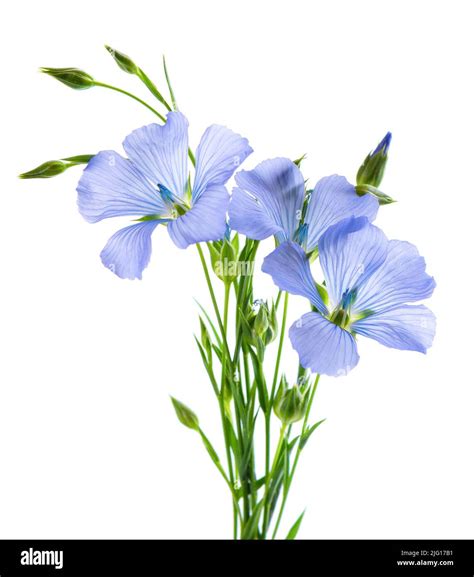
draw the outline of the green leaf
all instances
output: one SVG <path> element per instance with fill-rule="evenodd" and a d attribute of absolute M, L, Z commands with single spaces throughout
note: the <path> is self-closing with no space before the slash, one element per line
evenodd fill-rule
<path fill-rule="evenodd" d="M 302 156 L 292 162 L 298 167 L 300 167 L 303 160 L 305 160 L 306 156 L 306 153 L 302 155 Z"/>
<path fill-rule="evenodd" d="M 204 365 L 211 381 L 211 383 L 216 394 L 218 394 L 219 390 L 215 376 L 212 369 L 212 364 L 207 357 L 205 352 L 202 346 L 196 336 L 194 336 L 197 345 Z"/>
<path fill-rule="evenodd" d="M 180 422 L 185 426 L 195 431 L 199 431 L 199 422 L 198 418 L 192 410 L 188 407 L 173 397 L 170 397 L 175 410 L 177 416 Z"/>
<path fill-rule="evenodd" d="M 214 463 L 218 464 L 220 460 L 217 453 L 208 439 L 201 429 L 198 429 L 198 433 L 199 432 L 204 445 L 207 451 Z"/>
<path fill-rule="evenodd" d="M 252 482 L 252 491 L 256 493 L 261 487 L 265 485 L 265 476 L 262 477 Z M 244 493 L 243 487 L 240 487 L 236 492 L 236 497 L 239 499 L 243 497 Z"/>
<path fill-rule="evenodd" d="M 262 511 L 264 503 L 264 499 L 262 499 L 256 506 L 252 514 L 242 528 L 241 539 L 246 540 L 251 539 L 255 539 L 258 532 L 258 524 L 260 519 L 260 515 Z"/>
<path fill-rule="evenodd" d="M 304 510 L 290 529 L 286 538 L 286 540 L 294 540 L 297 535 L 298 532 L 305 513 L 305 510 Z"/>
<path fill-rule="evenodd" d="M 313 425 L 303 433 L 302 432 L 300 443 L 300 449 L 303 449 L 312 434 L 326 419 L 322 419 Z"/>
<path fill-rule="evenodd" d="M 168 88 L 170 94 L 172 106 L 175 111 L 178 110 L 178 109 L 173 89 L 170 80 L 167 68 L 165 56 L 163 54 L 163 65 L 165 77 Z"/>
<path fill-rule="evenodd" d="M 209 325 L 211 328 L 219 348 L 222 348 L 222 342 L 219 336 L 219 334 L 214 324 L 210 318 L 208 314 L 201 304 L 195 299 L 194 299 L 196 303 L 202 312 Z"/>

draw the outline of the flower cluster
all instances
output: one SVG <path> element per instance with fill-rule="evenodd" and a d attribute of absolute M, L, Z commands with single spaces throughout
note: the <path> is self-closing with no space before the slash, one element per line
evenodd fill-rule
<path fill-rule="evenodd" d="M 20 178 L 50 178 L 79 165 L 86 165 L 77 187 L 79 212 L 91 224 L 114 216 L 133 219 L 110 238 L 100 254 L 103 264 L 121 279 L 140 279 L 151 258 L 152 234 L 159 225 L 165 226 L 174 244 L 181 250 L 196 244 L 213 307 L 212 315 L 201 307 L 200 336 L 195 336 L 198 349 L 219 407 L 225 450 L 225 466 L 197 416 L 186 404 L 171 397 L 178 420 L 200 437 L 205 449 L 229 489 L 232 500 L 234 538 L 261 539 L 277 535 L 300 455 L 312 434 L 325 419 L 310 424 L 310 412 L 321 375 L 342 376 L 358 364 L 357 338 L 362 335 L 397 349 L 425 352 L 433 340 L 436 325 L 433 313 L 419 302 L 431 296 L 436 283 L 425 271 L 425 261 L 409 242 L 388 239 L 374 223 L 380 207 L 394 201 L 380 189 L 391 141 L 390 133 L 368 154 L 357 172 L 355 185 L 337 174 L 316 181 L 306 180 L 300 169 L 301 159 L 275 158 L 263 161 L 250 171 L 239 168 L 253 151 L 246 139 L 223 126 L 211 125 L 204 133 L 194 153 L 188 142 L 188 120 L 178 109 L 164 59 L 163 65 L 170 101 L 128 56 L 106 46 L 118 67 L 143 83 L 162 108 L 162 113 L 134 94 L 102 82 L 78 68 L 41 68 L 43 73 L 78 91 L 98 87 L 121 93 L 141 104 L 160 121 L 133 131 L 123 142 L 125 157 L 112 150 L 77 155 L 46 162 L 24 174 Z M 287 378 L 280 366 L 286 331 L 289 293 L 308 299 L 308 312 L 291 324 L 289 338 L 300 359 L 295 381 Z M 271 276 L 279 290 L 276 299 L 255 298 L 253 282 L 255 260 L 260 241 L 273 237 L 276 247 L 264 258 L 262 271 Z M 278 342 L 275 363 L 269 378 L 266 348 Z M 224 286 L 223 304 L 219 307 L 210 270 Z M 272 456 L 272 421 L 275 416 L 281 432 Z M 235 302 L 235 333 L 229 334 L 229 302 Z M 264 419 L 264 443 L 256 442 L 257 419 Z M 289 529 L 287 540 L 296 537 L 304 512 Z M 200 243 L 206 243 L 210 254 L 207 260 Z M 235 173 L 235 185 L 231 191 L 226 186 Z M 258 462 L 259 447 L 264 449 L 262 464 Z M 313 277 L 312 267 L 316 260 L 320 264 Z"/>
<path fill-rule="evenodd" d="M 430 297 L 435 285 L 433 278 L 426 274 L 424 261 L 412 244 L 396 240 L 388 240 L 382 231 L 371 223 L 377 217 L 379 198 L 369 193 L 362 195 L 343 176 L 333 175 L 321 179 L 308 191 L 300 168 L 288 158 L 276 158 L 262 162 L 252 170 L 238 172 L 235 176 L 236 185 L 230 197 L 225 185 L 234 172 L 252 151 L 248 141 L 225 127 L 214 125 L 206 130 L 196 151 L 194 183 L 191 187 L 188 170 L 188 122 L 181 112 L 169 112 L 164 126 L 153 124 L 136 130 L 123 141 L 128 160 L 112 151 L 100 152 L 90 160 L 78 185 L 78 205 L 81 213 L 89 223 L 116 216 L 137 216 L 139 221 L 114 233 L 101 253 L 102 262 L 121 278 L 140 278 L 150 259 L 152 231 L 160 224 L 165 225 L 174 243 L 181 249 L 198 242 L 223 240 L 227 227 L 255 240 L 262 240 L 274 235 L 278 247 L 264 259 L 263 269 L 281 290 L 308 298 L 313 310 L 294 322 L 289 333 L 292 344 L 299 354 L 301 365 L 317 373 L 335 376 L 345 374 L 358 363 L 356 335 L 365 335 L 389 347 L 424 352 L 432 343 L 435 327 L 434 315 L 424 305 L 408 305 Z M 380 183 L 380 170 L 371 161 L 380 157 L 384 167 L 390 139 L 388 134 L 363 164 L 369 186 Z M 312 277 L 310 263 L 317 255 L 325 278 L 318 284 Z M 361 169 L 357 178 L 364 183 L 364 173 Z"/>

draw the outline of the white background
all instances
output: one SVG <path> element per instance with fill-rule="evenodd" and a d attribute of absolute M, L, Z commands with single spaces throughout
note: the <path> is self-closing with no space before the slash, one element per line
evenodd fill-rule
<path fill-rule="evenodd" d="M 102 46 L 105 42 L 127 53 L 163 87 L 160 59 L 165 52 L 180 106 L 190 120 L 193 146 L 209 123 L 222 123 L 248 137 L 256 152 L 246 163 L 246 169 L 267 157 L 309 155 L 302 169 L 311 182 L 335 171 L 353 180 L 360 162 L 389 128 L 394 136 L 383 189 L 400 202 L 381 209 L 378 223 L 390 237 L 410 240 L 418 246 L 439 286 L 429 304 L 438 317 L 437 338 L 427 356 L 388 349 L 361 338 L 359 366 L 346 378 L 322 378 L 313 415 L 328 418 L 307 447 L 289 504 L 289 523 L 307 505 L 301 538 L 474 538 L 473 459 L 472 217 L 474 206 L 470 166 L 473 152 L 472 17 L 470 2 L 215 1 L 43 2 L 4 3 L 0 41 L 2 46 L 0 286 L 0 537 L 181 538 L 230 537 L 230 504 L 226 490 L 194 435 L 177 423 L 167 395 L 173 394 L 194 408 L 212 440 L 219 439 L 217 409 L 193 342 L 197 314 L 193 297 L 208 303 L 195 248 L 179 252 L 162 229 L 154 235 L 154 254 L 142 282 L 121 281 L 102 266 L 98 255 L 106 240 L 123 222 L 86 223 L 77 212 L 75 190 L 80 168 L 48 181 L 19 181 L 15 175 L 48 159 L 120 147 L 130 130 L 155 120 L 147 110 L 125 97 L 99 88 L 78 93 L 37 72 L 39 66 L 83 68 L 100 80 L 123 86 L 152 101 L 138 80 L 121 72 Z M 293 375 L 297 357 L 287 344 L 283 365 Z M 274 294 L 270 279 L 259 279 L 259 297 Z M 289 320 L 307 307 L 294 297 Z"/>

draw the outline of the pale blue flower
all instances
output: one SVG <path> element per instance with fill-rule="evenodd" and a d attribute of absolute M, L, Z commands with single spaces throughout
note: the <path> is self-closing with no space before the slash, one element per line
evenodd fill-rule
<path fill-rule="evenodd" d="M 373 225 L 364 217 L 351 217 L 329 227 L 319 240 L 319 255 L 326 286 L 316 285 L 311 274 L 309 261 L 303 249 L 296 242 L 284 242 L 265 258 L 262 270 L 271 275 L 275 283 L 280 289 L 309 298 L 314 312 L 308 312 L 292 325 L 288 334 L 293 346 L 299 355 L 301 365 L 317 373 L 335 376 L 346 373 L 358 363 L 359 358 L 355 337 L 360 334 L 376 340 L 387 347 L 424 352 L 432 343 L 435 331 L 435 318 L 432 312 L 423 305 L 407 305 L 431 296 L 435 286 L 434 279 L 425 273 L 425 262 L 413 245 L 407 242 L 387 239 L 382 231 Z"/>
<path fill-rule="evenodd" d="M 179 248 L 185 248 L 191 244 L 222 239 L 226 231 L 226 217 L 229 201 L 229 195 L 225 185 L 238 167 L 252 151 L 247 140 L 223 126 L 213 125 L 206 130 L 196 150 L 196 166 L 193 186 L 189 186 L 188 157 L 188 122 L 181 112 L 169 112 L 165 125 L 152 124 L 133 131 L 125 140 L 123 144 L 128 160 L 113 151 L 102 151 L 92 158 L 84 171 L 77 188 L 79 210 L 87 221 L 94 223 L 105 218 L 121 216 L 135 216 L 138 222 L 120 230 L 112 236 L 101 253 L 102 262 L 121 278 L 141 278 L 143 269 L 147 266 L 151 253 L 151 234 L 160 223 L 166 225 L 171 238 Z"/>
<path fill-rule="evenodd" d="M 235 179 L 238 186 L 233 189 L 229 212 L 229 223 L 231 228 L 255 240 L 262 240 L 273 235 L 277 238 L 278 242 L 295 241 L 302 245 L 308 253 L 315 249 L 322 234 L 332 225 L 345 218 L 352 216 L 365 216 L 371 221 L 376 217 L 379 205 L 377 199 L 370 195 L 358 196 L 354 187 L 343 176 L 333 175 L 320 179 L 310 193 L 305 210 L 304 206 L 306 193 L 303 175 L 294 162 L 286 158 L 276 158 L 261 162 L 254 170 L 237 172 Z"/>

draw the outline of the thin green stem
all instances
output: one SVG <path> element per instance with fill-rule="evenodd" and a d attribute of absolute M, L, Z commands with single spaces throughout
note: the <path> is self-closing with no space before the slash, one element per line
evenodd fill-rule
<path fill-rule="evenodd" d="M 235 492 L 235 488 L 228 477 L 221 464 L 220 461 L 215 459 L 211 457 L 212 462 L 213 462 L 218 470 L 225 481 L 230 490 L 238 515 L 242 523 L 243 520 L 240 510 L 238 506 L 238 498 Z M 208 438 L 202 430 L 203 429 L 199 429 L 198 431 L 206 446 L 210 446 L 215 453 L 215 450 L 212 445 Z"/>
<path fill-rule="evenodd" d="M 282 424 L 280 431 L 280 434 L 276 450 L 274 456 L 272 465 L 269 474 L 266 479 L 264 497 L 263 496 L 264 502 L 264 520 L 262 530 L 265 539 L 269 521 L 269 506 L 270 504 L 268 500 L 269 496 L 269 492 L 270 486 L 269 480 L 273 479 L 274 473 L 280 457 L 281 450 L 285 437 L 286 429 L 286 425 Z"/>
<path fill-rule="evenodd" d="M 276 386 L 278 381 L 279 371 L 283 346 L 285 335 L 288 306 L 289 294 L 285 291 L 284 302 L 284 306 L 283 310 L 281 330 L 276 362 L 270 398 L 270 406 L 272 405 L 274 398 L 276 390 Z"/>
<path fill-rule="evenodd" d="M 271 440 L 271 414 L 278 378 L 285 333 L 289 295 L 285 291 L 284 304 L 280 336 L 275 367 L 271 391 L 269 402 L 269 406 L 265 415 L 265 492 L 268 492 L 268 487 L 270 479 L 270 462 Z M 265 510 L 264 523 L 264 528 L 266 528 L 266 522 L 268 521 L 266 508 Z M 279 300 L 281 294 L 280 290 L 277 300 Z"/>
<path fill-rule="evenodd" d="M 142 81 L 151 93 L 161 104 L 163 104 L 168 111 L 173 110 L 166 100 L 158 90 L 157 88 L 142 69 L 139 69 L 137 75 Z"/>
<path fill-rule="evenodd" d="M 272 540 L 275 538 L 279 527 L 289 492 L 302 450 L 301 437 L 298 443 L 297 450 L 289 477 L 283 493 L 283 498 L 278 516 L 272 536 Z M 305 433 L 311 409 L 320 377 L 318 373 L 313 384 L 305 414 L 302 427 L 302 435 Z"/>
<path fill-rule="evenodd" d="M 234 471 L 230 446 L 228 427 L 228 421 L 226 418 L 223 391 L 223 387 L 225 376 L 225 359 L 230 358 L 226 334 L 226 329 L 222 320 L 208 268 L 206 260 L 201 247 L 199 243 L 196 244 L 211 299 L 222 337 L 223 342 L 225 349 L 223 353 L 223 361 L 221 391 L 218 395 L 218 399 L 224 436 L 227 463 L 229 472 L 230 483 L 234 486 L 235 480 Z M 233 498 L 233 530 L 234 540 L 237 536 L 238 516 L 241 516 L 238 504 Z"/>
<path fill-rule="evenodd" d="M 129 92 L 117 87 L 111 85 L 96 81 L 95 86 L 103 87 L 109 89 L 110 89 L 125 95 L 135 100 L 140 103 L 152 112 L 159 118 L 164 122 L 166 122 L 165 117 L 161 115 L 158 111 L 144 101 L 138 97 Z"/>

